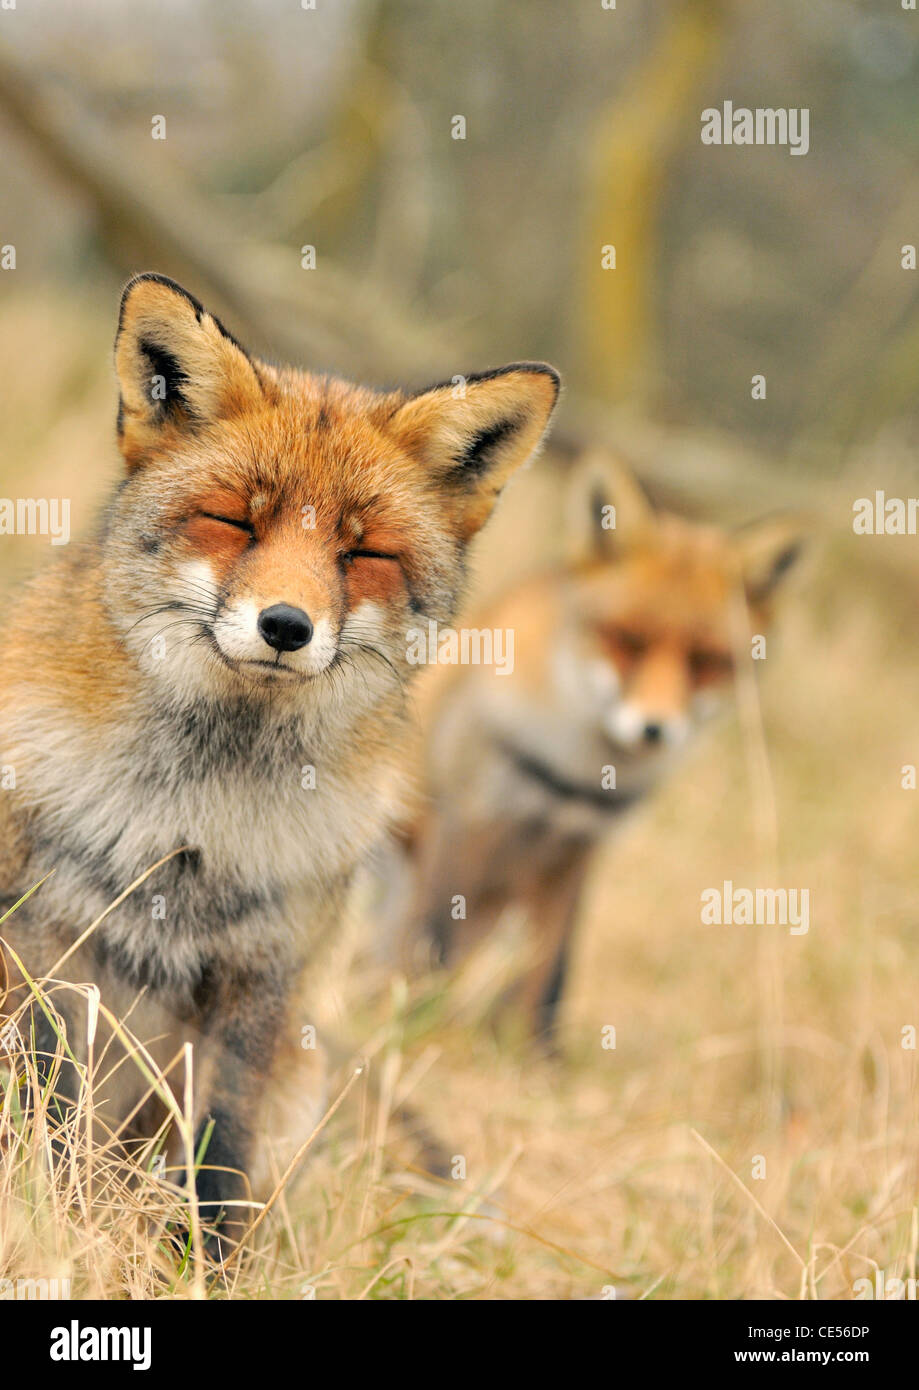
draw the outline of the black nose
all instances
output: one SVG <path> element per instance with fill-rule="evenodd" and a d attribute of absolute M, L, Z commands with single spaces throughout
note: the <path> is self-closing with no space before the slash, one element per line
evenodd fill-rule
<path fill-rule="evenodd" d="M 259 615 L 257 625 L 260 634 L 267 644 L 280 652 L 298 650 L 309 643 L 313 634 L 313 625 L 308 615 L 303 610 L 281 602 L 265 609 Z"/>
<path fill-rule="evenodd" d="M 648 744 L 656 744 L 660 742 L 663 736 L 663 727 L 660 723 L 650 722 L 645 725 L 643 733 L 644 739 Z"/>

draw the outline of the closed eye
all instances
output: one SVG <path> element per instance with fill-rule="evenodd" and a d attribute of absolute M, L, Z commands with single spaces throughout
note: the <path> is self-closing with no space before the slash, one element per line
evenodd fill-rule
<path fill-rule="evenodd" d="M 250 535 L 255 535 L 255 529 L 251 522 L 245 520 L 233 518 L 206 512 L 202 512 L 201 516 L 209 520 L 233 527 Z"/>
<path fill-rule="evenodd" d="M 394 554 L 367 549 L 356 549 L 344 553 L 341 558 L 343 563 L 348 564 L 352 563 L 355 559 L 377 559 L 393 561 L 397 561 L 398 557 Z"/>
<path fill-rule="evenodd" d="M 611 642 L 626 654 L 630 656 L 638 656 L 642 654 L 649 644 L 647 638 L 641 634 L 626 628 L 616 627 L 606 627 L 604 634 L 607 640 Z"/>
<path fill-rule="evenodd" d="M 714 650 L 696 649 L 691 652 L 689 657 L 690 667 L 693 676 L 696 680 L 715 679 L 726 676 L 733 670 L 733 661 L 731 656 L 727 653 Z"/>

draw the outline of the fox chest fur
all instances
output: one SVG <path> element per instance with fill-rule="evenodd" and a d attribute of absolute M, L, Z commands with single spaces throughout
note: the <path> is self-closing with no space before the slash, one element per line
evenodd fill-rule
<path fill-rule="evenodd" d="M 323 719 L 296 711 L 282 714 L 241 700 L 165 709 L 152 700 L 128 721 L 88 733 L 72 720 L 66 741 L 53 737 L 54 710 L 30 710 L 15 722 L 22 750 L 20 795 L 29 826 L 30 853 L 21 891 L 54 868 L 34 900 L 33 910 L 69 924 L 75 936 L 105 911 L 138 878 L 171 854 L 107 916 L 95 933 L 95 954 L 129 983 L 192 998 L 204 973 L 226 959 L 236 968 L 265 956 L 297 968 L 315 945 L 331 903 L 340 904 L 356 863 L 365 856 L 392 806 L 400 774 L 381 746 L 365 765 L 354 758 L 354 743 L 375 744 L 357 715 Z M 400 718 L 394 710 L 377 709 L 372 722 L 395 742 Z"/>

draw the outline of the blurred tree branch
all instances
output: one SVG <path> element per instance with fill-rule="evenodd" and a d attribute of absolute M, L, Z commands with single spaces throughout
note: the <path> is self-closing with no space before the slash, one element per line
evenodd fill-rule
<path fill-rule="evenodd" d="M 90 113 L 0 47 L 0 114 L 35 147 L 60 180 L 83 196 L 93 211 L 104 252 L 122 274 L 156 268 L 184 282 L 260 352 L 381 382 L 431 380 L 475 365 L 455 325 L 425 324 L 417 302 L 394 306 L 371 276 L 357 280 L 334 265 L 319 246 L 319 271 L 300 270 L 299 247 L 258 234 L 259 225 L 290 237 L 328 196 L 342 198 L 345 221 L 380 155 L 379 130 L 360 133 L 371 111 L 405 123 L 399 134 L 414 159 L 422 140 L 417 111 L 399 112 L 402 88 L 373 81 L 355 92 L 331 141 L 299 156 L 255 201 L 205 199 L 168 160 L 169 150 L 159 143 L 138 160 L 137 145 L 119 140 Z M 735 441 L 694 430 L 661 431 L 640 411 L 655 340 L 651 294 L 655 265 L 655 226 L 667 177 L 667 160 L 685 137 L 685 111 L 691 109 L 701 72 L 714 55 L 722 32 L 722 6 L 714 0 L 682 0 L 650 56 L 600 118 L 591 159 L 591 265 L 602 280 L 581 305 L 586 357 L 577 391 L 605 404 L 594 412 L 578 407 L 580 442 L 603 439 L 621 443 L 645 481 L 689 510 L 720 511 L 726 503 L 745 510 L 775 491 L 772 469 L 755 469 L 752 454 L 740 457 Z M 400 247 L 407 214 L 418 192 L 402 184 L 392 193 L 376 255 L 389 273 L 391 251 L 401 248 L 404 259 L 397 276 L 408 297 L 423 252 L 424 226 L 418 244 Z M 599 246 L 613 239 L 630 274 L 599 271 Z M 625 418 L 605 407 L 626 398 L 639 406 Z M 316 162 L 328 181 L 309 189 Z M 564 447 L 552 456 L 564 465 Z"/>
<path fill-rule="evenodd" d="M 657 336 L 653 284 L 658 271 L 658 227 L 673 154 L 686 140 L 701 80 L 720 48 L 728 10 L 724 0 L 681 0 L 666 20 L 650 54 L 634 68 L 621 92 L 601 109 L 591 131 L 584 173 L 585 192 L 583 274 L 574 325 L 574 341 L 579 351 L 584 389 L 600 400 L 647 399 L 655 374 Z M 601 268 L 601 247 L 615 245 L 616 269 Z"/>
<path fill-rule="evenodd" d="M 322 247 L 317 248 L 317 270 L 301 270 L 299 246 L 284 246 L 250 236 L 229 224 L 226 215 L 184 183 L 164 161 L 161 144 L 141 166 L 93 116 L 59 91 L 50 91 L 5 48 L 0 48 L 0 113 L 37 148 L 58 177 L 88 200 L 96 216 L 100 240 L 107 255 L 123 274 L 154 268 L 175 277 L 221 314 L 260 351 L 301 362 L 308 367 L 365 376 L 378 381 L 417 380 L 450 373 L 465 366 L 454 355 L 462 349 L 443 329 L 426 326 L 387 300 L 376 282 L 356 282 L 333 264 Z"/>

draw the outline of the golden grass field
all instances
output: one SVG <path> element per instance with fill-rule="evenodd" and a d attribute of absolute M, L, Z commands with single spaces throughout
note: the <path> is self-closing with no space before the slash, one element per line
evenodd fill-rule
<path fill-rule="evenodd" d="M 181 1266 L 161 1238 L 166 1220 L 182 1215 L 181 1186 L 130 1171 L 87 1137 L 88 1095 L 53 1181 L 46 1177 L 46 1117 L 20 1122 L 7 1063 L 1 1056 L 0 1277 L 70 1278 L 73 1297 L 588 1299 L 607 1296 L 660 1299 L 847 1298 L 862 1275 L 916 1276 L 919 1256 L 919 1101 L 915 1052 L 901 1047 L 901 1029 L 919 1025 L 919 793 L 901 787 L 901 765 L 919 762 L 916 538 L 852 538 L 850 502 L 870 488 L 861 477 L 832 484 L 822 539 L 783 611 L 756 692 L 745 686 L 736 713 L 709 732 L 657 799 L 642 809 L 596 865 L 563 1019 L 564 1061 L 550 1061 L 496 1038 L 481 1021 L 512 960 L 497 944 L 458 980 L 392 981 L 361 947 L 374 922 L 361 924 L 346 969 L 325 988 L 324 1017 L 371 1065 L 355 1080 L 351 1061 L 337 1068 L 330 1097 L 351 1085 L 296 1183 L 282 1188 L 252 1238 L 253 1254 L 210 1282 L 195 1255 Z M 77 534 L 117 473 L 107 305 L 13 299 L 0 313 L 3 382 L 16 406 L 0 423 L 3 494 L 72 495 Z M 700 892 L 723 881 L 809 887 L 812 921 L 805 937 L 774 927 L 700 925 Z M 418 1143 L 389 1113 L 406 1103 L 467 1167 L 464 1181 L 423 1176 Z M 3 586 L 50 558 L 42 540 L 5 541 Z M 600 1045 L 604 1025 L 616 1026 L 616 1050 Z M 752 1177 L 756 1155 L 765 1158 L 765 1179 Z"/>

